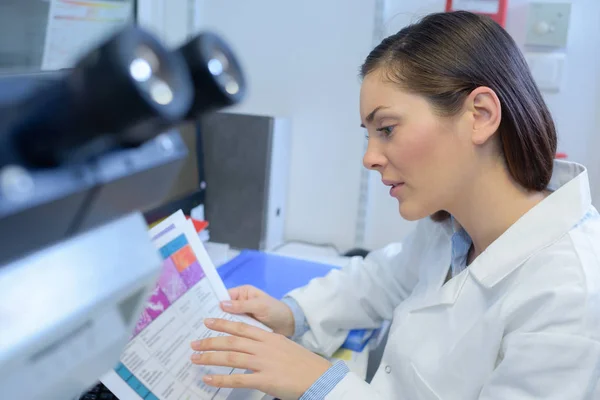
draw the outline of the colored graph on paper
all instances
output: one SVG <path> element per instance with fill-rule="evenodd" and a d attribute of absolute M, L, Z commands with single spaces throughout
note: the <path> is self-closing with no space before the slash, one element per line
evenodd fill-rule
<path fill-rule="evenodd" d="M 206 373 L 228 374 L 239 372 L 231 368 L 198 366 L 191 363 L 190 358 L 192 351 L 190 345 L 191 341 L 220 334 L 207 330 L 203 322 L 207 316 L 233 319 L 220 310 L 218 297 L 214 292 L 212 285 L 185 234 L 181 233 L 175 228 L 154 237 L 166 242 L 159 250 L 163 258 L 163 267 L 156 285 L 136 325 L 131 339 L 121 357 L 120 362 L 115 369 L 117 375 L 144 400 L 183 400 L 225 399 L 232 390 L 226 389 L 218 389 L 205 385 L 201 378 Z"/>

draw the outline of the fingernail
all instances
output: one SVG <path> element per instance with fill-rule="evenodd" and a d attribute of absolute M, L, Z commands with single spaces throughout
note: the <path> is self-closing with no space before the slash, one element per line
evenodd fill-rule
<path fill-rule="evenodd" d="M 191 359 L 192 363 L 199 364 L 201 363 L 202 358 L 202 354 L 200 353 L 194 353 L 196 354 L 192 354 Z"/>
<path fill-rule="evenodd" d="M 233 306 L 232 302 L 230 301 L 225 301 L 221 302 L 221 305 L 225 308 L 232 308 Z"/>
<path fill-rule="evenodd" d="M 205 319 L 204 322 L 206 326 L 212 326 L 215 322 L 215 320 L 211 318 L 207 319 Z"/>
<path fill-rule="evenodd" d="M 192 349 L 196 348 L 200 346 L 200 341 L 192 341 L 191 343 L 191 347 Z"/>
<path fill-rule="evenodd" d="M 204 376 L 203 379 L 206 383 L 211 383 L 213 380 L 214 379 L 210 376 Z"/>

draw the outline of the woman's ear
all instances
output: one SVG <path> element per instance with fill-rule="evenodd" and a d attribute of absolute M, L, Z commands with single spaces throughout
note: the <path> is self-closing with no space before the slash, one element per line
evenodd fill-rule
<path fill-rule="evenodd" d="M 501 119 L 501 105 L 498 97 L 494 91 L 487 87 L 479 87 L 472 91 L 466 100 L 469 110 L 472 114 L 472 131 L 471 136 L 472 142 L 476 145 L 482 145 L 488 141 L 497 131 L 499 127 Z"/>

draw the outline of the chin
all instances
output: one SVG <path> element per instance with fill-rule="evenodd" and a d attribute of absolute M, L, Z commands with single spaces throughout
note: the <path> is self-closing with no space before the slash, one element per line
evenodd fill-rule
<path fill-rule="evenodd" d="M 417 221 L 426 217 L 429 215 L 423 208 L 419 207 L 413 203 L 409 202 L 399 202 L 399 212 L 402 218 L 408 221 Z"/>

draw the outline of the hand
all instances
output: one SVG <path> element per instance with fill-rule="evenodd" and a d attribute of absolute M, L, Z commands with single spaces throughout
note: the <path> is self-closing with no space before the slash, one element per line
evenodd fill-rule
<path fill-rule="evenodd" d="M 215 387 L 256 389 L 269 395 L 283 399 L 299 399 L 331 366 L 329 361 L 307 350 L 296 343 L 279 334 L 268 332 L 256 327 L 240 322 L 232 322 L 221 319 L 205 319 L 205 325 L 211 330 L 231 334 L 231 336 L 212 337 L 192 343 L 192 350 L 204 352 L 192 355 L 192 363 L 202 365 L 223 366 L 253 371 L 253 374 L 208 375 L 203 378 L 205 383 Z"/>
<path fill-rule="evenodd" d="M 252 317 L 270 328 L 275 332 L 290 338 L 294 333 L 295 327 L 293 314 L 289 307 L 284 303 L 272 297 L 260 290 L 250 285 L 245 285 L 228 290 L 232 301 L 226 301 L 221 303 L 221 308 L 226 312 L 232 314 L 248 314 Z"/>

